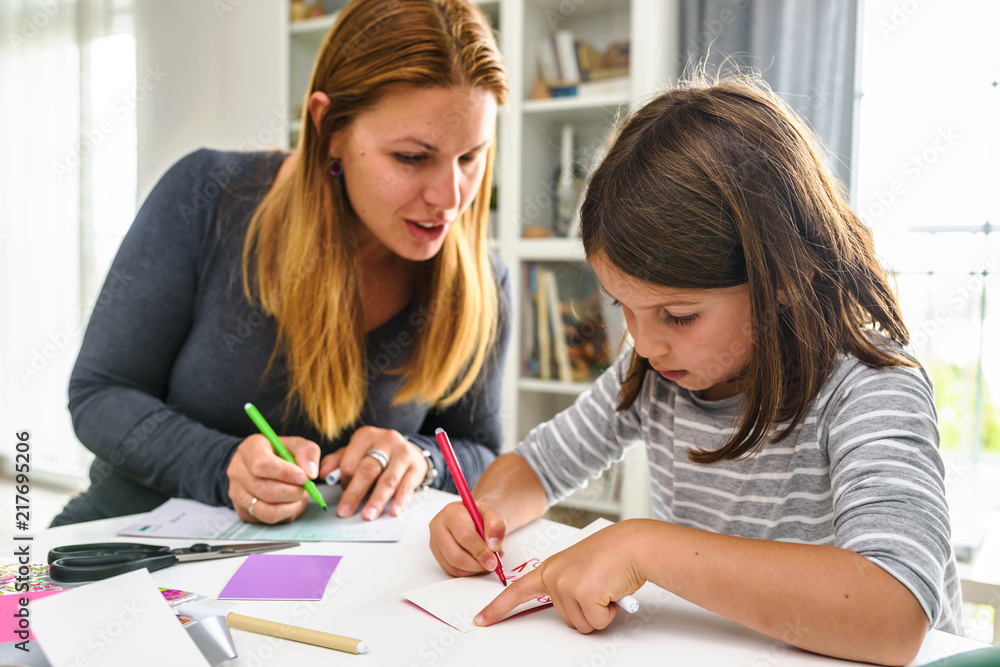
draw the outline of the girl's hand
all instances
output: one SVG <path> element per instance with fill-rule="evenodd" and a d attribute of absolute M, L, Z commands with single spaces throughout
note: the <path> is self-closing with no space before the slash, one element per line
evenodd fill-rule
<path fill-rule="evenodd" d="M 338 467 L 341 471 L 341 481 L 344 491 L 336 510 L 338 516 L 345 517 L 352 515 L 368 491 L 374 487 L 362 513 L 362 519 L 372 520 L 381 515 L 386 504 L 392 499 L 390 514 L 398 517 L 403 511 L 408 498 L 423 481 L 428 469 L 428 464 L 419 448 L 394 430 L 362 425 L 352 436 L 347 446 L 323 458 L 320 467 L 320 475 L 324 477 Z M 365 455 L 369 449 L 381 450 L 389 459 L 384 471 L 378 459 Z"/>
<path fill-rule="evenodd" d="M 538 567 L 505 588 L 474 620 L 476 625 L 485 626 L 494 623 L 520 604 L 544 596 L 550 597 L 555 608 L 566 624 L 582 633 L 587 633 L 607 627 L 617 614 L 618 608 L 614 601 L 634 592 L 646 582 L 638 566 L 637 542 L 627 521 L 607 527 L 590 536 L 573 546 L 546 559 Z"/>
<path fill-rule="evenodd" d="M 276 454 L 269 441 L 261 434 L 255 434 L 248 437 L 239 445 L 228 466 L 229 488 L 228 494 L 239 517 L 248 522 L 276 523 L 292 521 L 306 508 L 308 495 L 302 485 L 309 478 L 316 478 L 320 449 L 316 443 L 297 436 L 280 436 L 281 441 L 296 460 L 296 464 L 289 463 Z M 249 512 L 252 503 L 254 513 Z"/>
<path fill-rule="evenodd" d="M 504 518 L 490 502 L 476 502 L 483 520 L 486 542 L 480 537 L 469 513 L 461 501 L 450 503 L 435 516 L 430 523 L 430 547 L 437 561 L 444 571 L 453 576 L 468 576 L 487 571 L 494 571 L 497 566 L 494 552 L 501 552 L 502 542 L 505 535 L 506 527 Z"/>

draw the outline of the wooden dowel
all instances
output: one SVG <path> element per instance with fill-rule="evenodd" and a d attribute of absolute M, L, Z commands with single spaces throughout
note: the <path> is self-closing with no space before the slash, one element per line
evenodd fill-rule
<path fill-rule="evenodd" d="M 304 643 L 355 654 L 364 654 L 367 650 L 367 645 L 361 640 L 319 631 L 233 613 L 229 613 L 226 618 L 229 627 Z"/>

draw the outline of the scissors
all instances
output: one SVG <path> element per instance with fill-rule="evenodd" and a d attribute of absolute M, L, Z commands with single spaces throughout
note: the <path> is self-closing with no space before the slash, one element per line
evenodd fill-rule
<path fill-rule="evenodd" d="M 54 548 L 48 553 L 49 575 L 54 582 L 83 582 L 94 581 L 145 568 L 152 572 L 180 562 L 207 560 L 240 556 L 255 553 L 261 553 L 298 546 L 300 542 L 284 541 L 280 542 L 258 542 L 230 545 L 210 545 L 203 543 L 196 543 L 186 548 L 171 549 L 171 547 L 121 542 L 82 544 Z"/>

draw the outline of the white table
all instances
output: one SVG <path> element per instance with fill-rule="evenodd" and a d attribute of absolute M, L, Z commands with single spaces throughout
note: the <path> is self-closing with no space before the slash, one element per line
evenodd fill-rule
<path fill-rule="evenodd" d="M 446 578 L 429 551 L 427 524 L 436 511 L 458 497 L 429 489 L 414 499 L 403 540 L 397 543 L 311 542 L 281 553 L 343 555 L 322 601 L 249 601 L 237 603 L 232 610 L 240 613 L 363 639 L 370 647 L 367 655 L 358 656 L 241 631 L 232 630 L 239 657 L 223 664 L 232 666 L 309 664 L 411 666 L 517 664 L 583 667 L 650 664 L 654 658 L 676 665 L 789 667 L 856 664 L 804 652 L 711 613 L 648 583 L 635 594 L 642 607 L 636 615 L 620 613 L 609 628 L 586 636 L 567 627 L 551 606 L 464 635 L 401 597 L 403 591 Z M 130 516 L 50 529 L 35 533 L 31 559 L 42 562 L 50 548 L 62 545 L 106 541 L 139 541 L 176 546 L 191 544 L 191 540 L 163 540 L 115 537 L 116 531 L 135 520 Z M 215 597 L 244 559 L 234 558 L 179 564 L 151 573 L 158 585 Z M 914 666 L 986 645 L 957 636 L 931 631 Z M 555 538 L 573 529 L 547 521 L 544 533 Z M 531 546 L 518 543 L 517 532 L 504 544 L 507 552 Z M 13 554 L 14 540 L 4 535 L 0 553 Z M 468 609 L 470 617 L 480 610 Z"/>

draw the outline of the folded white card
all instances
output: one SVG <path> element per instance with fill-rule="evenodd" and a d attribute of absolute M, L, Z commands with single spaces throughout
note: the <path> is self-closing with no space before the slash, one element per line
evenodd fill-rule
<path fill-rule="evenodd" d="M 100 665 L 104 667 L 133 667 L 140 664 L 146 667 L 201 666 L 208 667 L 208 663 L 179 621 L 147 570 L 141 569 L 69 590 L 32 602 L 32 629 L 50 663 L 54 665 Z"/>
<path fill-rule="evenodd" d="M 479 576 L 451 578 L 405 592 L 402 596 L 463 633 L 479 629 L 472 621 L 475 616 L 505 589 L 495 574 L 490 573 Z M 544 559 L 575 544 L 597 531 L 611 524 L 607 519 L 597 519 L 582 530 L 573 529 L 563 526 L 552 535 L 553 524 L 544 522 L 534 522 L 517 531 L 505 540 L 504 573 L 510 583 L 539 566 Z M 551 604 L 551 600 L 546 596 L 520 604 L 504 616 L 503 620 L 538 607 Z"/>

